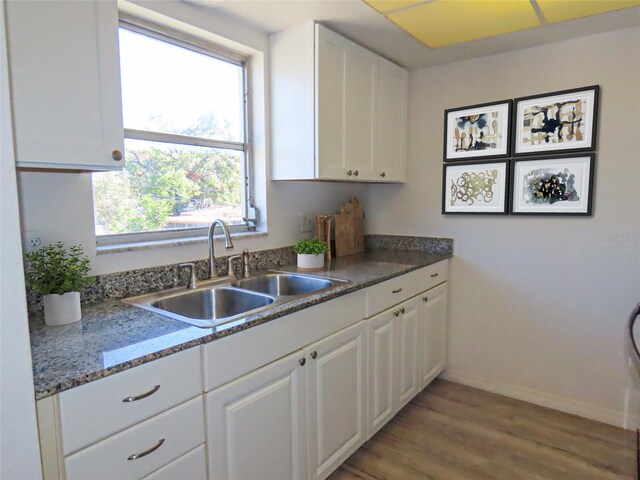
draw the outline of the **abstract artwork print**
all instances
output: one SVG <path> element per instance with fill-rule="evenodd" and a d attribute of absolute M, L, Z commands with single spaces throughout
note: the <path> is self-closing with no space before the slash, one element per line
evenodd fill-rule
<path fill-rule="evenodd" d="M 514 155 L 519 155 L 565 151 L 570 150 L 587 150 L 595 148 L 595 122 L 597 110 L 598 86 L 580 90 L 560 92 L 542 97 L 530 97 L 516 100 Z"/>
<path fill-rule="evenodd" d="M 511 101 L 507 101 L 500 103 L 445 110 L 445 146 L 444 157 L 445 161 L 459 160 L 488 157 L 499 157 L 508 155 L 509 135 L 509 115 L 511 107 Z"/>
<path fill-rule="evenodd" d="M 468 163 L 460 164 L 448 164 L 444 165 L 443 206 L 443 213 L 496 213 L 501 214 L 506 213 L 506 209 L 507 165 L 506 161 L 496 162 Z"/>
<path fill-rule="evenodd" d="M 594 154 L 587 154 L 583 156 L 575 156 L 559 158 L 545 158 L 525 160 L 515 160 L 513 168 L 513 184 L 512 189 L 513 195 L 511 209 L 512 213 L 586 214 L 590 214 Z"/>

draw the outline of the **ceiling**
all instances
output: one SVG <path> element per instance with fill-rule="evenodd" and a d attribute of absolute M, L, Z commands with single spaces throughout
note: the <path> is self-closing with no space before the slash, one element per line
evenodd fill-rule
<path fill-rule="evenodd" d="M 634 7 L 566 21 L 566 8 L 554 9 L 553 4 L 570 3 L 575 4 L 594 4 L 627 3 L 614 0 L 537 0 L 536 4 L 542 9 L 544 3 L 549 18 L 541 27 L 536 13 L 536 25 L 530 19 L 516 21 L 518 31 L 510 27 L 510 33 L 500 31 L 487 38 L 478 39 L 478 34 L 471 35 L 465 33 L 464 42 L 438 48 L 429 48 L 421 41 L 401 28 L 377 10 L 360 0 L 185 0 L 193 6 L 213 11 L 218 15 L 239 19 L 269 34 L 278 32 L 312 20 L 319 21 L 341 34 L 395 62 L 407 68 L 412 69 L 464 60 L 614 30 L 640 26 L 640 7 Z M 460 19 L 455 10 L 466 6 L 470 12 L 478 4 L 498 3 L 502 5 L 524 2 L 521 0 L 436 0 L 427 3 L 415 0 L 368 0 L 382 11 L 402 14 L 402 7 L 408 8 L 407 12 L 420 8 L 426 8 L 432 3 L 454 3 L 458 6 L 441 16 L 438 25 L 445 35 Z M 499 29 L 501 22 L 488 22 Z M 509 15 L 516 15 L 509 9 Z"/>
<path fill-rule="evenodd" d="M 560 22 L 568 21 L 632 7 L 640 6 L 640 0 L 485 0 L 479 1 L 443 0 L 362 0 L 398 26 L 430 48 L 439 48 L 506 34 Z"/>

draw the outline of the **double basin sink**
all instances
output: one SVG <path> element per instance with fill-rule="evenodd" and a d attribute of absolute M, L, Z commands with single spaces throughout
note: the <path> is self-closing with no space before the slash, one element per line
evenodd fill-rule
<path fill-rule="evenodd" d="M 125 300 L 125 302 L 150 311 L 203 328 L 213 328 L 239 319 L 270 307 L 290 302 L 317 292 L 329 289 L 335 286 L 349 282 L 342 280 L 317 277 L 309 275 L 270 271 L 252 277 L 236 280 L 231 277 L 225 277 L 207 282 L 202 286 L 194 290 L 181 289 L 140 296 Z"/>

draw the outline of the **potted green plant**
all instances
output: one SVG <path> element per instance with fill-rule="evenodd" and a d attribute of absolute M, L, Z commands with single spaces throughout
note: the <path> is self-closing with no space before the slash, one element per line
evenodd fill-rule
<path fill-rule="evenodd" d="M 306 270 L 322 269 L 324 265 L 324 256 L 328 251 L 329 247 L 327 243 L 317 238 L 309 238 L 298 240 L 294 246 L 294 250 L 297 254 L 297 264 L 298 268 Z"/>
<path fill-rule="evenodd" d="M 81 290 L 94 282 L 95 278 L 88 275 L 90 268 L 90 261 L 85 255 L 81 245 L 73 245 L 68 251 L 62 242 L 57 243 L 43 247 L 36 251 L 25 254 L 28 265 L 25 278 L 28 289 L 43 295 L 45 319 L 46 325 L 63 325 L 75 322 L 81 319 L 80 294 Z"/>

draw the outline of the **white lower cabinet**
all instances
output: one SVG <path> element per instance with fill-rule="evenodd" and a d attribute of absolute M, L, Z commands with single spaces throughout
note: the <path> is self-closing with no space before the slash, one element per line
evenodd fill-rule
<path fill-rule="evenodd" d="M 421 299 L 415 298 L 400 305 L 397 311 L 398 351 L 398 381 L 397 385 L 398 397 L 397 411 L 407 403 L 419 392 L 418 379 L 418 333 L 420 304 Z"/>
<path fill-rule="evenodd" d="M 422 306 L 420 312 L 419 343 L 419 380 L 421 389 L 430 383 L 438 374 L 444 370 L 446 362 L 447 330 L 447 282 L 424 293 L 421 297 Z"/>
<path fill-rule="evenodd" d="M 441 262 L 354 293 L 222 339 L 38 401 L 39 425 L 45 480 L 143 479 L 147 480 L 200 479 L 221 480 L 324 480 L 446 367 L 447 262 Z"/>
<path fill-rule="evenodd" d="M 301 350 L 231 382 L 206 394 L 207 436 L 209 468 L 209 479 L 214 480 L 250 480 L 254 479 L 269 480 L 302 479 L 306 476 L 305 464 L 306 446 L 305 367 L 306 360 Z"/>
<path fill-rule="evenodd" d="M 365 322 L 361 321 L 302 350 L 298 351 L 214 390 L 206 394 L 209 473 L 210 480 L 249 480 L 324 479 L 366 440 L 366 418 L 365 413 L 366 369 Z"/>
<path fill-rule="evenodd" d="M 367 327 L 369 356 L 368 367 L 368 439 L 374 434 L 396 414 L 395 387 L 397 375 L 396 370 L 397 361 L 396 357 L 397 345 L 396 323 L 394 319 L 394 311 L 388 310 L 368 320 Z"/>
<path fill-rule="evenodd" d="M 366 321 L 361 321 L 355 325 L 328 337 L 306 348 L 305 352 L 308 360 L 307 383 L 309 473 L 308 480 L 323 480 L 366 440 L 365 394 L 366 390 Z"/>
<path fill-rule="evenodd" d="M 446 362 L 446 335 L 447 283 L 443 283 L 374 316 L 367 320 L 368 350 L 369 357 L 368 368 L 368 414 L 367 429 L 369 438 L 387 423 L 394 415 L 439 374 L 444 370 Z"/>

